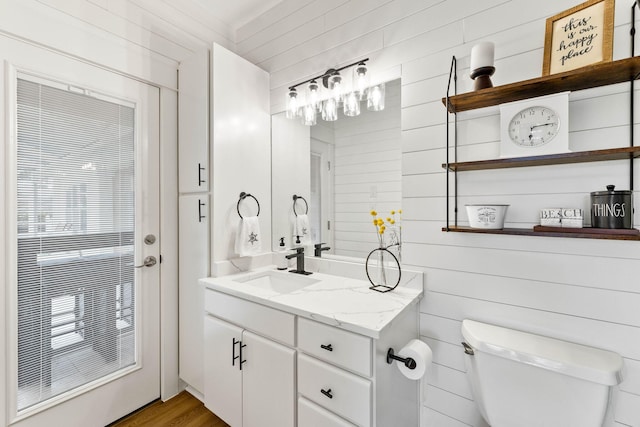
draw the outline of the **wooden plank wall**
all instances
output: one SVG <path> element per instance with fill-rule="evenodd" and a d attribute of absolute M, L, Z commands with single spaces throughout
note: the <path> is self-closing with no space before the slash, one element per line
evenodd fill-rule
<path fill-rule="evenodd" d="M 303 80 L 332 66 L 343 65 L 368 55 L 373 70 L 382 73 L 395 67 L 402 67 L 402 183 L 405 245 L 403 253 L 405 265 L 426 271 L 425 295 L 420 308 L 421 336 L 434 350 L 434 364 L 424 386 L 423 426 L 486 426 L 474 404 L 465 378 L 460 329 L 462 319 L 471 318 L 615 351 L 624 357 L 626 372 L 615 407 L 616 426 L 639 426 L 640 420 L 640 286 L 638 278 L 640 255 L 637 242 L 456 234 L 440 232 L 445 220 L 445 174 L 441 168 L 446 152 L 445 111 L 440 99 L 444 96 L 452 54 L 458 58 L 458 92 L 471 90 L 468 77 L 469 51 L 477 41 L 488 40 L 496 42 L 496 85 L 541 76 L 545 18 L 581 3 L 575 0 L 532 2 L 525 0 L 488 0 L 480 2 L 465 0 L 286 0 L 272 10 L 237 31 L 237 52 L 271 72 L 272 112 L 281 111 L 286 86 Z M 460 205 L 473 201 L 510 203 L 507 225 L 524 226 L 535 224 L 538 209 L 562 204 L 587 208 L 589 191 L 601 190 L 609 182 L 627 190 L 628 162 L 619 162 L 477 172 L 459 175 Z M 580 149 L 628 144 L 629 108 L 627 83 L 570 95 L 570 146 Z M 459 115 L 460 160 L 491 158 L 499 153 L 499 108 L 492 107 Z M 618 0 L 615 13 L 614 60 L 629 56 L 630 5 Z M 634 223 L 640 224 L 638 212 Z"/>

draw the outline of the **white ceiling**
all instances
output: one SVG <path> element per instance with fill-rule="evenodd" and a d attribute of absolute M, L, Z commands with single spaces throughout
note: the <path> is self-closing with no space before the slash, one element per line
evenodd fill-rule
<path fill-rule="evenodd" d="M 195 0 L 200 6 L 208 10 L 210 14 L 226 24 L 231 28 L 236 30 L 284 0 Z M 180 1 L 174 4 L 179 5 Z"/>

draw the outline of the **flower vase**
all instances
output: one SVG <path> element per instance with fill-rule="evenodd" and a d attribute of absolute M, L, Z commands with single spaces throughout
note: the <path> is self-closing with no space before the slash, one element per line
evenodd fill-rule
<path fill-rule="evenodd" d="M 396 256 L 386 247 L 381 247 L 375 249 L 368 254 L 365 265 L 367 277 L 372 285 L 370 289 L 380 292 L 388 292 L 396 288 L 400 282 L 401 274 L 401 269 L 400 264 Z M 389 265 L 386 265 L 385 259 L 388 260 Z M 377 269 L 377 271 L 372 270 Z"/>

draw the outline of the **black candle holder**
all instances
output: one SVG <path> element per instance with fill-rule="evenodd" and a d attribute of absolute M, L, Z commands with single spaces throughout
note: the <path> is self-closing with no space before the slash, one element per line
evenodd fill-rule
<path fill-rule="evenodd" d="M 494 74 L 495 70 L 495 66 L 484 66 L 486 67 L 481 67 L 474 70 L 470 73 L 470 77 L 474 80 L 474 90 L 479 90 L 493 87 L 490 77 Z"/>

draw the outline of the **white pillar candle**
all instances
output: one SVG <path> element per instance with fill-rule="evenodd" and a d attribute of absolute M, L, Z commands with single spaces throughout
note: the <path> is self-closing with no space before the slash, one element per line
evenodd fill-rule
<path fill-rule="evenodd" d="M 470 64 L 470 73 L 479 68 L 486 67 L 493 67 L 494 63 L 494 49 L 495 47 L 493 42 L 482 42 L 473 46 L 471 51 Z"/>

